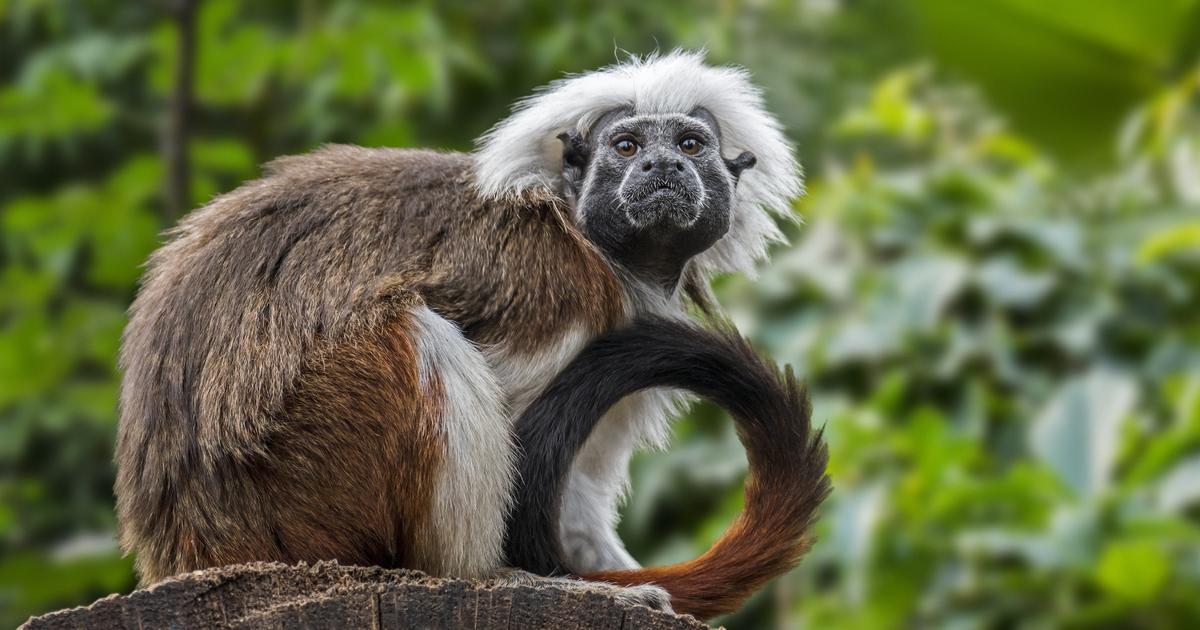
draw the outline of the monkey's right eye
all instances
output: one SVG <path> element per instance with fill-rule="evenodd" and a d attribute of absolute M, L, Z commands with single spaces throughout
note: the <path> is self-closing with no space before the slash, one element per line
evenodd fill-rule
<path fill-rule="evenodd" d="M 622 139 L 614 144 L 613 147 L 618 154 L 623 157 L 630 157 L 636 154 L 639 148 L 636 142 L 628 139 Z"/>

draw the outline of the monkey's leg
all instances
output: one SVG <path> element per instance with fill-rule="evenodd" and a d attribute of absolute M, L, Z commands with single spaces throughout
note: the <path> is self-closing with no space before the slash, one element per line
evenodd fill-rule
<path fill-rule="evenodd" d="M 314 355 L 287 410 L 289 435 L 275 440 L 278 466 L 259 476 L 275 487 L 269 494 L 279 516 L 276 536 L 287 553 L 266 559 L 301 560 L 334 559 L 349 563 L 407 567 L 445 576 L 482 577 L 501 567 L 504 518 L 512 496 L 514 458 L 510 424 L 492 374 L 478 349 L 462 336 L 458 328 L 426 307 L 416 296 L 397 290 L 362 310 L 339 343 Z"/>
<path fill-rule="evenodd" d="M 439 383 L 441 416 L 440 429 L 445 443 L 443 464 L 439 471 L 430 511 L 432 528 L 440 550 L 441 574 L 457 576 L 484 576 L 502 565 L 505 518 L 511 506 L 515 476 L 516 457 L 510 418 L 505 410 L 504 397 L 492 370 L 480 350 L 462 335 L 458 327 L 423 305 L 414 310 L 422 381 Z"/>
<path fill-rule="evenodd" d="M 564 491 L 560 515 L 560 542 L 572 570 L 584 573 L 615 570 L 637 569 L 641 566 L 626 550 L 615 530 L 619 518 L 618 508 L 628 489 L 628 466 L 631 455 L 639 443 L 661 443 L 676 406 L 676 394 L 663 390 L 654 390 L 630 396 L 613 407 L 595 427 L 573 465 Z"/>
<path fill-rule="evenodd" d="M 614 477 L 597 478 L 576 466 L 571 472 L 563 496 L 560 518 L 560 538 L 563 550 L 573 570 L 588 573 L 610 570 L 636 569 L 641 567 L 626 550 L 615 529 L 618 518 L 618 504 L 623 491 L 622 480 Z"/>

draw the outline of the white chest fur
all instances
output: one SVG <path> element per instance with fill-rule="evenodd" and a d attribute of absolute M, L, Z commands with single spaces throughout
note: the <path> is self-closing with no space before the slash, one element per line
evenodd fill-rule
<path fill-rule="evenodd" d="M 496 346 L 485 350 L 485 356 L 497 380 L 506 396 L 509 412 L 514 418 L 524 411 L 541 392 L 555 375 L 573 358 L 577 355 L 589 339 L 588 332 L 581 328 L 571 328 L 547 348 L 535 353 L 526 353 L 503 346 Z"/>
<path fill-rule="evenodd" d="M 666 441 L 670 419 L 675 415 L 678 395 L 662 391 L 646 391 L 629 397 L 612 408 L 599 423 L 578 457 L 577 463 L 582 469 L 599 476 L 609 467 L 614 449 L 631 452 L 638 445 L 662 446 Z M 548 384 L 583 348 L 592 338 L 590 332 L 580 326 L 568 330 L 546 348 L 536 353 L 527 353 L 503 345 L 484 349 L 484 354 L 506 398 L 510 417 L 514 419 L 526 409 Z M 627 317 L 631 320 L 639 314 L 685 320 L 686 316 L 677 296 L 666 298 L 654 295 L 638 285 L 626 285 Z M 628 459 L 627 455 L 617 463 L 624 470 Z"/>

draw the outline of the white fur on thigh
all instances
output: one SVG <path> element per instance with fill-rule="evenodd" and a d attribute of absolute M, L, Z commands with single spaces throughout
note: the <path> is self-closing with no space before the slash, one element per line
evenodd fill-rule
<path fill-rule="evenodd" d="M 424 306 L 415 311 L 421 380 L 425 384 L 434 376 L 440 380 L 444 394 L 441 428 L 444 434 L 446 449 L 443 463 L 435 483 L 431 523 L 437 551 L 433 555 L 440 566 L 429 568 L 439 575 L 482 576 L 501 567 L 505 519 L 510 509 L 515 475 L 515 456 L 510 419 L 504 408 L 503 394 L 482 353 L 464 337 L 458 327 Z"/>
<path fill-rule="evenodd" d="M 582 572 L 637 568 L 638 564 L 627 552 L 615 531 L 620 503 L 624 500 L 629 487 L 628 468 L 629 460 L 636 447 L 643 445 L 660 447 L 666 443 L 670 419 L 676 415 L 679 395 L 667 390 L 651 390 L 628 397 L 612 408 L 601 420 L 577 456 L 569 476 L 563 499 L 560 521 L 560 539 L 572 569 Z"/>

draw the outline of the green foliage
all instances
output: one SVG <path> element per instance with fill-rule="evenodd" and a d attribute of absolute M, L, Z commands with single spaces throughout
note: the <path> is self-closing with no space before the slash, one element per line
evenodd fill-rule
<path fill-rule="evenodd" d="M 417 3 L 204 0 L 198 19 L 191 195 L 197 205 L 257 175 L 259 163 L 328 142 L 465 148 L 518 98 L 548 79 L 612 61 L 616 46 L 635 51 L 706 45 L 713 60 L 749 66 L 798 146 L 810 178 L 791 238 L 756 279 L 722 278 L 717 292 L 739 325 L 774 357 L 794 364 L 813 386 L 817 422 L 826 423 L 834 488 L 809 559 L 727 622 L 731 627 L 1187 627 L 1200 618 L 1200 322 L 1200 107 L 1200 14 L 1194 0 L 1155 3 L 988 1 L 679 3 Z M 159 136 L 175 67 L 177 36 L 167 17 L 137 3 L 0 1 L 0 127 L 0 625 L 12 626 L 31 614 L 134 588 L 131 566 L 114 545 L 111 486 L 119 337 L 141 264 L 175 218 L 164 216 Z M 679 427 L 671 451 L 638 457 L 621 533 L 639 559 L 654 564 L 693 557 L 719 536 L 741 505 L 745 457 L 724 414 L 699 405 Z"/>
<path fill-rule="evenodd" d="M 1069 152 L 1072 158 L 1106 162 L 1109 154 L 1087 155 L 1096 145 L 1096 136 L 1107 138 L 1111 129 L 1138 103 L 1154 95 L 1161 88 L 1161 78 L 1193 63 L 1200 31 L 1200 3 L 1190 0 L 1156 2 L 1153 9 L 1120 0 L 1075 0 L 1048 2 L 1037 0 L 979 0 L 967 3 L 950 0 L 915 0 L 916 20 L 925 33 L 938 60 L 975 78 L 995 104 L 1002 106 L 1021 130 L 1043 137 L 1053 149 Z"/>
<path fill-rule="evenodd" d="M 923 68 L 885 76 L 861 108 L 851 109 L 837 128 L 849 145 L 869 139 L 922 159 L 893 158 L 886 165 L 859 151 L 849 167 L 829 166 L 799 207 L 806 223 L 756 280 L 729 278 L 720 288 L 736 319 L 773 355 L 794 363 L 814 386 L 816 418 L 827 425 L 835 490 L 821 522 L 817 547 L 783 588 L 803 594 L 777 608 L 776 617 L 804 627 L 883 627 L 1124 626 L 1181 627 L 1200 620 L 1193 595 L 1200 582 L 1196 491 L 1183 489 L 1196 479 L 1196 388 L 1200 386 L 1200 331 L 1195 315 L 1200 289 L 1200 251 L 1156 246 L 1164 234 L 1187 234 L 1197 211 L 1164 194 L 1155 203 L 1137 199 L 1156 186 L 1145 171 L 1123 172 L 1081 184 L 990 121 L 973 100 L 940 88 Z M 732 625 L 761 623 L 765 610 L 733 618 Z"/>

